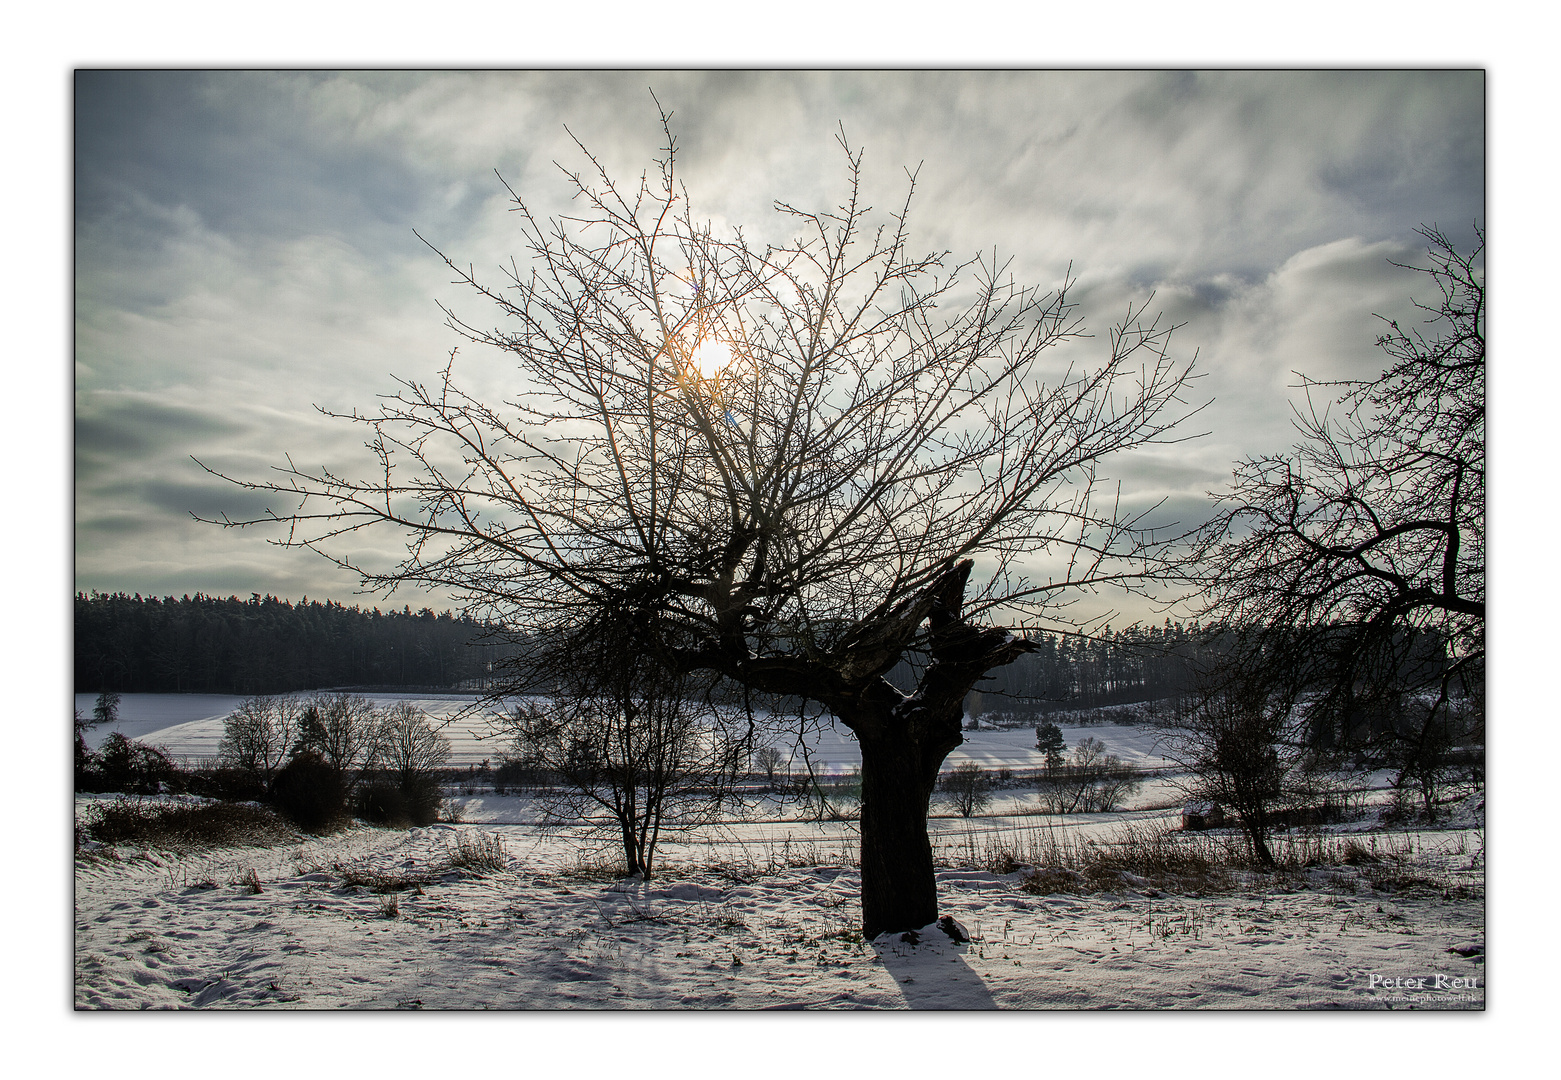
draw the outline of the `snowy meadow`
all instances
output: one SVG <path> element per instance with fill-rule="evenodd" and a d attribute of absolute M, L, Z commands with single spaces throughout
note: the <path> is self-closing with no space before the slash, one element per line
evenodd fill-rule
<path fill-rule="evenodd" d="M 324 837 L 291 832 L 256 842 L 201 846 L 81 841 L 75 864 L 75 1006 L 80 1009 L 178 1008 L 531 1010 L 1006 1009 L 1483 1009 L 1485 926 L 1483 795 L 1449 805 L 1438 828 L 1383 826 L 1384 790 L 1363 791 L 1353 820 L 1278 835 L 1279 871 L 1258 873 L 1234 857 L 1240 838 L 1223 830 L 1182 832 L 1175 771 L 1155 755 L 1153 733 L 1134 724 L 1063 728 L 1069 745 L 1091 736 L 1150 774 L 1115 813 L 1044 814 L 1022 771 L 1038 765 L 1034 730 L 972 731 L 947 764 L 1011 770 L 1018 778 L 969 818 L 937 803 L 932 823 L 940 905 L 952 928 L 861 938 L 856 826 L 847 806 L 834 820 L 760 785 L 720 822 L 667 837 L 651 879 L 624 878 L 612 837 L 579 825 L 548 824 L 529 789 L 497 789 L 476 766 L 504 751 L 477 722 L 447 727 L 455 750 L 445 787 L 448 821 L 415 829 L 352 826 Z M 213 754 L 231 701 L 220 698 L 126 696 L 117 729 L 183 759 Z M 826 730 L 809 750 L 826 774 L 850 775 L 853 743 Z M 115 797 L 77 795 L 78 823 Z M 416 700 L 452 715 L 466 702 L 453 698 Z"/>

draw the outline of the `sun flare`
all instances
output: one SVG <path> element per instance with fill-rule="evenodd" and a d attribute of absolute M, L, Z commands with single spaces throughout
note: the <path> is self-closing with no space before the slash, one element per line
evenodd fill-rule
<path fill-rule="evenodd" d="M 690 357 L 691 362 L 704 379 L 713 379 L 732 362 L 732 350 L 726 342 L 714 337 L 708 337 L 695 348 Z"/>

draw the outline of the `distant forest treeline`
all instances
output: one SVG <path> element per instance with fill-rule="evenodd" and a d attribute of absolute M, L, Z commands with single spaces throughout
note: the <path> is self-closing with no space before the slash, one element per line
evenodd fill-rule
<path fill-rule="evenodd" d="M 96 593 L 75 596 L 75 692 L 190 692 L 246 694 L 367 685 L 449 687 L 475 684 L 486 678 L 496 650 L 483 644 L 484 625 L 446 612 L 364 609 L 329 601 L 288 601 L 256 594 L 247 600 L 199 595 L 160 598 Z"/>
<path fill-rule="evenodd" d="M 289 602 L 272 596 L 158 598 L 96 592 L 75 597 L 75 690 L 80 693 L 189 692 L 236 694 L 273 693 L 341 686 L 471 687 L 484 682 L 507 650 L 486 639 L 484 624 L 446 612 L 366 609 L 328 601 Z M 978 686 L 983 710 L 1049 712 L 1170 697 L 1186 686 L 1188 658 L 1197 629 L 1167 622 L 1164 626 L 1105 631 L 1096 636 L 1034 634 L 1038 650 L 997 671 Z"/>
<path fill-rule="evenodd" d="M 1160 626 L 1133 626 L 1121 631 L 1108 628 L 1094 636 L 1031 633 L 1038 649 L 997 670 L 976 685 L 982 711 L 1045 712 L 1062 709 L 1076 709 L 1163 699 L 1185 692 L 1191 683 L 1190 667 L 1200 632 L 1196 624 L 1189 626 L 1168 621 Z"/>

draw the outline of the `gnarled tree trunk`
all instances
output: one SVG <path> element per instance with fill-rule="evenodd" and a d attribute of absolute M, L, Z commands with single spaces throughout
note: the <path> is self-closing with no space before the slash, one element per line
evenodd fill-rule
<path fill-rule="evenodd" d="M 964 621 L 960 610 L 972 563 L 964 560 L 953 567 L 925 593 L 929 663 L 914 694 L 886 704 L 882 686 L 864 686 L 859 708 L 836 706 L 836 715 L 855 733 L 862 750 L 861 862 L 862 884 L 862 927 L 864 936 L 922 928 L 938 918 L 935 874 L 927 823 L 930 800 L 944 759 L 962 742 L 963 700 L 979 678 L 1029 649 L 1028 643 L 1002 630 L 976 627 Z"/>
<path fill-rule="evenodd" d="M 926 738 L 891 724 L 859 739 L 862 753 L 861 852 L 862 932 L 867 939 L 884 932 L 920 928 L 938 919 L 935 875 L 927 823 L 930 799 L 944 758 L 960 741 L 958 711 L 951 722 L 952 738 Z"/>

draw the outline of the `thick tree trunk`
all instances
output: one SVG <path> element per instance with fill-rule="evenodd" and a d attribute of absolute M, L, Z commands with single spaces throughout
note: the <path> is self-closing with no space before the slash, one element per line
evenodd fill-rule
<path fill-rule="evenodd" d="M 948 754 L 960 744 L 964 698 L 982 675 L 1027 650 L 1028 644 L 1003 631 L 969 625 L 960 617 L 964 590 L 972 565 L 968 560 L 958 563 L 924 593 L 930 660 L 913 697 L 899 699 L 876 715 L 871 702 L 885 703 L 886 697 L 868 693 L 859 698 L 865 714 L 854 719 L 836 710 L 856 734 L 863 751 L 861 837 L 863 934 L 869 939 L 881 933 L 919 929 L 938 918 L 935 876 L 926 817 L 940 768 Z"/>
<path fill-rule="evenodd" d="M 880 933 L 916 929 L 936 921 L 938 914 L 936 884 L 926 817 L 940 765 L 948 750 L 930 754 L 909 737 L 892 736 L 862 739 L 861 870 L 862 931 L 868 940 Z"/>
<path fill-rule="evenodd" d="M 745 684 L 768 692 L 806 697 L 826 705 L 856 736 L 863 753 L 861 831 L 863 936 L 922 928 L 938 918 L 935 876 L 926 822 L 929 804 L 943 760 L 961 743 L 962 702 L 981 676 L 1032 648 L 1031 644 L 1001 629 L 972 626 L 962 618 L 963 595 L 973 563 L 962 559 L 913 598 L 862 622 L 827 660 L 774 655 L 754 657 L 743 640 L 737 639 L 729 652 L 692 654 L 683 661 L 691 668 L 708 665 Z M 908 697 L 883 678 L 912 645 L 925 621 L 928 661 L 914 695 Z"/>

